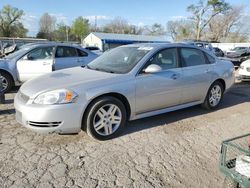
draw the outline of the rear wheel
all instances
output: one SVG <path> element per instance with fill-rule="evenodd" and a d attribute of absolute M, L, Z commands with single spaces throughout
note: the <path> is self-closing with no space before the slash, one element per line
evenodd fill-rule
<path fill-rule="evenodd" d="M 224 88 L 221 82 L 217 81 L 213 83 L 209 89 L 205 100 L 203 104 L 202 105 L 204 108 L 209 109 L 214 109 L 218 107 L 223 97 L 224 89 Z"/>
<path fill-rule="evenodd" d="M 88 135 L 95 138 L 99 140 L 105 140 L 113 138 L 120 134 L 125 125 L 126 121 L 126 109 L 123 103 L 119 100 L 113 97 L 101 97 L 90 104 L 89 108 L 87 109 L 83 124 Z"/>
<path fill-rule="evenodd" d="M 2 88 L 4 93 L 8 92 L 13 87 L 14 83 L 12 78 L 11 75 L 5 72 L 0 71 L 0 78 L 2 81 L 3 88 Z"/>

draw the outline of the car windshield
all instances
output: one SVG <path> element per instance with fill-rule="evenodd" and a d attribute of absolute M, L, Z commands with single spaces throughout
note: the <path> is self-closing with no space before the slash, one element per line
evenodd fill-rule
<path fill-rule="evenodd" d="M 90 63 L 88 64 L 87 68 L 96 70 L 101 71 L 113 73 L 118 73 L 123 74 L 127 73 L 131 70 L 132 70 L 135 65 L 153 48 L 151 47 L 119 47 L 106 52 L 102 55 Z"/>

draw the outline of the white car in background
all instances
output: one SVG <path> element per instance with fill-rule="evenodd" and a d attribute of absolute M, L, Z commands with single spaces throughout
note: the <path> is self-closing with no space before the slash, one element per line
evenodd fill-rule
<path fill-rule="evenodd" d="M 246 81 L 250 81 L 250 59 L 247 60 L 241 63 L 239 70 L 239 76 L 241 80 Z"/>
<path fill-rule="evenodd" d="M 17 51 L 7 56 L 0 60 L 0 78 L 3 83 L 3 88 L 4 92 L 8 92 L 13 86 L 17 86 L 24 82 L 44 74 L 63 69 L 80 66 L 84 66 L 96 58 L 98 55 L 88 50 L 76 45 L 72 44 L 52 42 L 45 42 L 43 43 L 27 44 L 23 46 Z"/>

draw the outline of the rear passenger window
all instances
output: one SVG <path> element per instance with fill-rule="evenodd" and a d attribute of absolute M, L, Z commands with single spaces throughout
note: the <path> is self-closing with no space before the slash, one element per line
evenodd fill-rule
<path fill-rule="evenodd" d="M 206 53 L 205 53 L 208 60 L 208 62 L 212 64 L 216 62 L 215 58 L 210 55 Z"/>
<path fill-rule="evenodd" d="M 202 65 L 206 64 L 206 60 L 204 55 L 203 52 L 197 49 L 189 48 L 181 48 L 180 53 L 183 65 L 183 66 L 188 67 L 193 66 Z"/>
<path fill-rule="evenodd" d="M 55 56 L 56 58 L 71 57 L 77 57 L 78 55 L 76 49 L 72 47 L 60 46 L 59 46 L 56 51 L 56 55 Z"/>
<path fill-rule="evenodd" d="M 78 55 L 80 57 L 84 57 L 89 55 L 85 52 L 79 49 L 77 49 Z"/>

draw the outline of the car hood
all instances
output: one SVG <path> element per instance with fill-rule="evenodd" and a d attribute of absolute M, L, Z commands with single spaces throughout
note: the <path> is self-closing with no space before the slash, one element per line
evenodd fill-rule
<path fill-rule="evenodd" d="M 32 98 L 36 97 L 39 94 L 44 92 L 53 90 L 57 89 L 70 88 L 75 87 L 80 84 L 82 89 L 82 85 L 84 85 L 87 90 L 90 87 L 96 87 L 101 84 L 108 83 L 107 80 L 113 81 L 117 78 L 123 76 L 120 74 L 115 74 L 98 71 L 92 70 L 85 68 L 80 67 L 76 67 L 74 68 L 64 69 L 59 71 L 53 72 L 36 78 L 31 80 L 24 83 L 20 89 L 21 92 L 26 95 Z"/>

